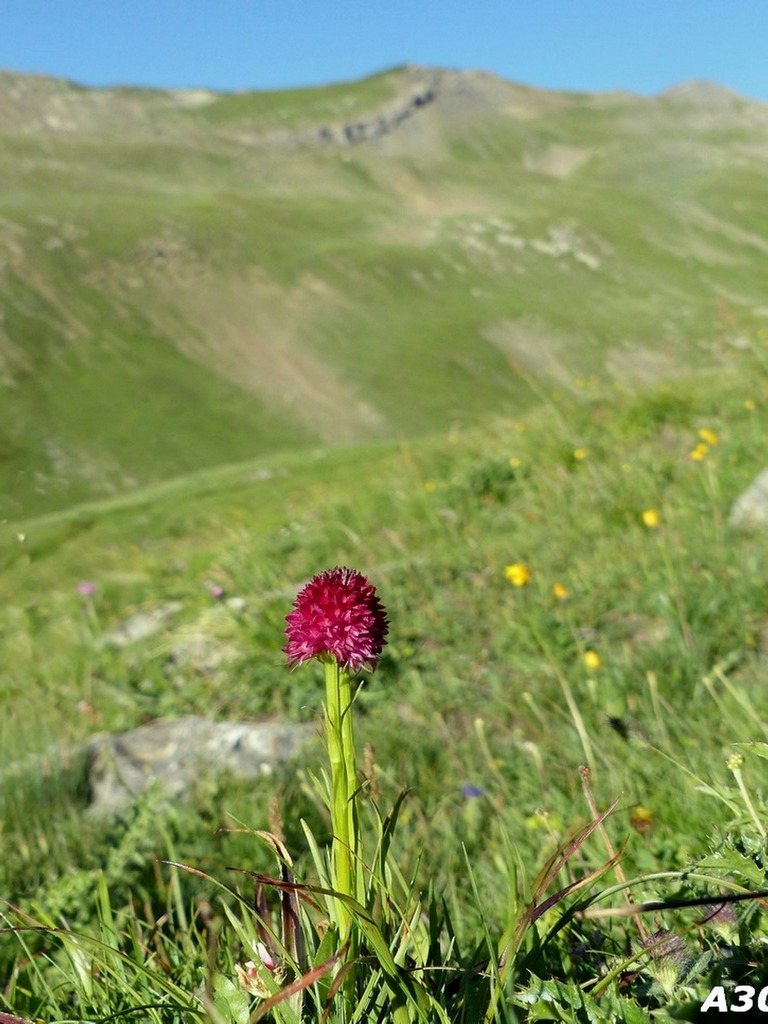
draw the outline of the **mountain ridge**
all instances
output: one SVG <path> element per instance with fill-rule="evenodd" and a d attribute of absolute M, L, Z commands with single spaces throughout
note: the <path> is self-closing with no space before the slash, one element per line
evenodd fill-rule
<path fill-rule="evenodd" d="M 306 88 L 225 91 L 203 87 L 177 88 L 122 85 L 95 87 L 81 84 L 69 78 L 0 69 L 0 130 L 22 125 L 28 130 L 92 131 L 99 124 L 98 117 L 136 116 L 139 124 L 152 128 L 146 108 L 156 113 L 193 111 L 220 103 L 257 96 L 273 99 L 339 92 L 357 87 L 361 82 L 392 82 L 394 109 L 387 120 L 395 123 L 403 119 L 409 107 L 417 108 L 431 101 L 437 92 L 473 89 L 494 106 L 505 97 L 525 98 L 527 106 L 520 102 L 520 116 L 533 116 L 549 104 L 588 99 L 597 105 L 631 101 L 646 103 L 671 100 L 711 106 L 765 108 L 768 115 L 768 104 L 745 96 L 714 81 L 693 79 L 676 83 L 652 95 L 617 89 L 589 92 L 534 87 L 506 79 L 491 72 L 475 69 L 454 70 L 413 64 L 405 64 L 386 69 L 356 81 L 342 81 Z M 71 118 L 78 105 L 83 108 L 80 122 Z M 339 141 L 357 141 L 343 136 Z M 387 116 L 374 109 L 374 115 Z"/>

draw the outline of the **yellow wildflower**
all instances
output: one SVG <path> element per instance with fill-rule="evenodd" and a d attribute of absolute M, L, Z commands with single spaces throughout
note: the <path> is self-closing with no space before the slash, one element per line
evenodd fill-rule
<path fill-rule="evenodd" d="M 634 812 L 630 818 L 630 824 L 638 833 L 643 834 L 648 832 L 653 828 L 655 823 L 652 811 L 645 807 L 639 805 L 634 810 Z"/>
<path fill-rule="evenodd" d="M 530 581 L 530 569 L 523 563 L 517 562 L 506 566 L 504 571 L 506 579 L 514 586 L 520 588 L 524 587 Z"/>
<path fill-rule="evenodd" d="M 522 461 L 519 457 L 511 456 L 508 461 L 510 466 L 514 469 L 520 468 L 522 465 Z"/>
<path fill-rule="evenodd" d="M 553 593 L 555 597 L 559 600 L 564 600 L 567 598 L 568 594 L 566 587 L 560 582 L 555 582 L 553 585 Z"/>
<path fill-rule="evenodd" d="M 755 401 L 751 399 L 747 399 L 744 403 L 744 408 L 750 411 L 754 411 L 756 409 L 756 405 Z"/>
<path fill-rule="evenodd" d="M 435 481 L 429 480 L 424 483 L 424 488 L 428 493 L 432 493 L 436 490 L 436 486 Z"/>
<path fill-rule="evenodd" d="M 580 461 L 584 460 L 587 456 L 587 450 L 583 448 L 578 448 L 573 451 L 573 457 L 576 461 Z"/>
<path fill-rule="evenodd" d="M 654 529 L 659 526 L 661 521 L 659 513 L 654 509 L 651 508 L 646 510 L 642 513 L 642 519 L 645 526 L 650 529 Z"/>
<path fill-rule="evenodd" d="M 590 671 L 595 671 L 599 669 L 601 665 L 601 659 L 599 654 L 593 650 L 587 650 L 584 654 L 583 659 L 586 666 Z"/>
<path fill-rule="evenodd" d="M 699 443 L 690 453 L 690 458 L 696 461 L 703 461 L 709 450 L 709 446 L 704 443 Z"/>
<path fill-rule="evenodd" d="M 542 809 L 538 809 L 524 820 L 525 827 L 532 830 L 544 828 L 550 830 L 559 831 L 562 827 L 562 821 L 558 814 Z"/>
<path fill-rule="evenodd" d="M 718 442 L 719 438 L 717 434 L 708 428 L 701 428 L 698 432 L 699 439 L 709 446 L 715 446 Z"/>

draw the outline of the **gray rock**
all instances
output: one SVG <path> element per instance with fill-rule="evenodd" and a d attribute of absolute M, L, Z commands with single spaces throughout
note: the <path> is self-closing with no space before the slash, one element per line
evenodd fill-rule
<path fill-rule="evenodd" d="M 171 602 L 161 607 L 145 611 L 138 612 L 131 616 L 114 629 L 106 633 L 101 639 L 101 645 L 108 647 L 122 648 L 139 640 L 146 639 L 160 632 L 172 618 L 182 610 L 183 606 L 180 602 Z"/>
<path fill-rule="evenodd" d="M 219 669 L 227 667 L 237 657 L 238 649 L 234 644 L 228 644 L 203 632 L 197 633 L 187 631 L 181 635 L 174 637 L 169 646 L 169 653 L 174 665 L 179 668 L 205 675 L 215 674 Z"/>
<path fill-rule="evenodd" d="M 183 798 L 199 780 L 225 773 L 248 779 L 269 774 L 275 765 L 296 756 L 302 744 L 318 730 L 312 723 L 302 725 L 268 722 L 249 723 L 218 722 L 199 716 L 187 716 L 177 719 L 160 719 L 121 734 L 95 737 L 90 744 L 88 778 L 91 796 L 90 813 L 100 816 L 110 816 L 123 809 L 157 782 L 164 796 L 174 800 Z"/>
<path fill-rule="evenodd" d="M 734 503 L 730 512 L 729 521 L 731 525 L 741 527 L 768 527 L 768 469 L 762 471 L 749 487 L 740 496 Z"/>

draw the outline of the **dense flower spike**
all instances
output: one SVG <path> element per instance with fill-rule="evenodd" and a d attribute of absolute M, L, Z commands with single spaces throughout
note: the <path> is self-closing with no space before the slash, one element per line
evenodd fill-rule
<path fill-rule="evenodd" d="M 284 650 L 291 664 L 295 665 L 315 657 L 331 656 L 345 669 L 355 672 L 366 665 L 373 672 L 386 640 L 388 625 L 386 614 L 372 584 L 358 571 L 344 567 L 336 567 L 316 575 L 298 594 L 292 611 L 286 618 L 288 643 Z"/>

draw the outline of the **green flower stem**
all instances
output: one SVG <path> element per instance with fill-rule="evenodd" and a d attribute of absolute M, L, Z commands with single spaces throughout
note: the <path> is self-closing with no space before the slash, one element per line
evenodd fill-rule
<path fill-rule="evenodd" d="M 742 775 L 741 768 L 744 759 L 742 754 L 739 753 L 732 756 L 729 760 L 727 766 L 733 773 L 743 800 L 748 811 L 758 831 L 764 840 L 766 837 L 766 830 L 762 823 L 748 792 Z"/>
<path fill-rule="evenodd" d="M 357 799 L 358 783 L 356 749 L 354 734 L 354 722 L 351 681 L 348 673 L 342 670 L 340 674 L 341 716 L 341 729 L 342 747 L 345 760 L 347 789 L 347 808 L 349 843 L 351 858 L 351 894 L 359 903 L 364 903 L 364 893 L 361 888 L 363 881 L 363 876 L 360 870 L 360 836 Z"/>
<path fill-rule="evenodd" d="M 341 894 L 357 898 L 357 875 L 358 833 L 355 809 L 356 773 L 350 675 L 333 658 L 324 662 L 326 690 L 325 732 L 331 770 L 331 812 L 333 836 L 332 853 L 333 887 Z M 339 900 L 338 919 L 342 939 L 348 937 L 351 918 L 347 906 Z"/>

